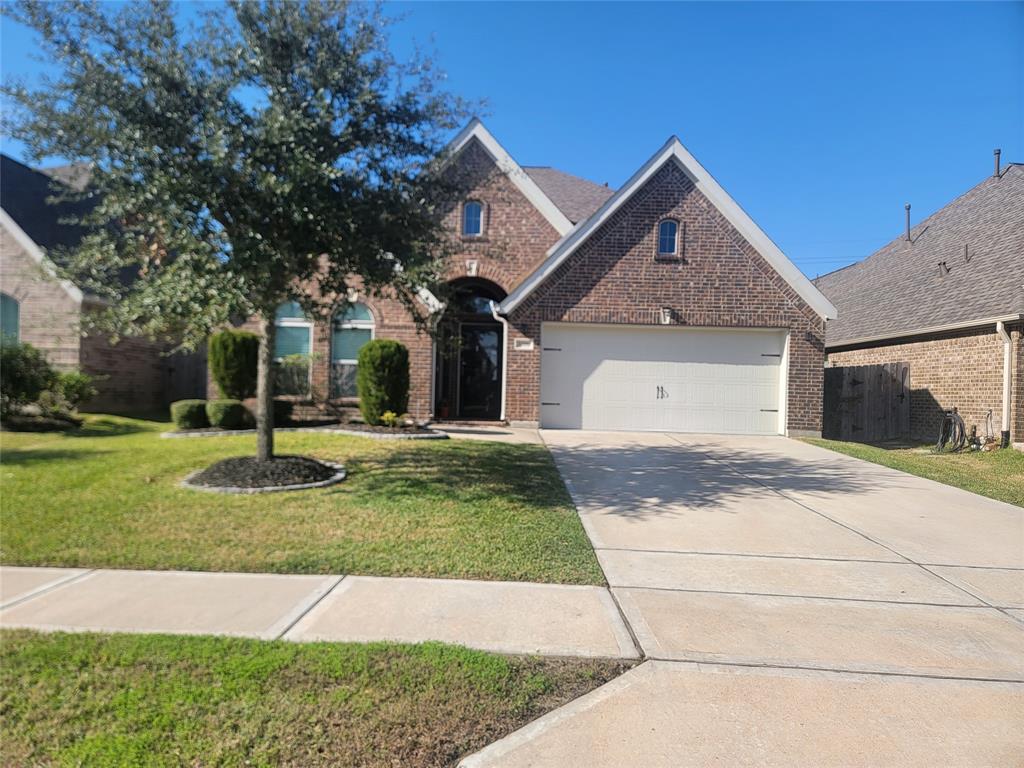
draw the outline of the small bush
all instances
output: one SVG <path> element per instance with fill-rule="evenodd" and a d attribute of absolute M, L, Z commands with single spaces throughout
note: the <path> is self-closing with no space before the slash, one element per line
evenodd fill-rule
<path fill-rule="evenodd" d="M 208 400 L 205 405 L 205 413 L 210 426 L 229 430 L 242 428 L 246 423 L 247 410 L 240 401 L 232 399 Z"/>
<path fill-rule="evenodd" d="M 409 357 L 407 348 L 396 340 L 377 339 L 366 343 L 358 353 L 357 388 L 361 412 L 366 423 L 379 426 L 383 414 L 388 411 L 398 414 L 405 413 L 408 407 L 409 387 Z"/>
<path fill-rule="evenodd" d="M 291 420 L 294 402 L 287 400 L 273 400 L 273 419 L 275 427 L 287 425 Z"/>
<path fill-rule="evenodd" d="M 0 415 L 5 416 L 21 406 L 36 402 L 44 391 L 51 390 L 56 386 L 57 374 L 40 350 L 27 343 L 4 343 L 0 348 Z"/>
<path fill-rule="evenodd" d="M 259 337 L 255 334 L 243 331 L 226 330 L 210 336 L 209 343 L 208 356 L 211 373 L 223 398 L 239 400 L 253 396 L 256 392 Z"/>
<path fill-rule="evenodd" d="M 400 419 L 399 415 L 392 411 L 388 410 L 381 414 L 380 419 L 381 425 L 391 428 L 398 426 Z"/>
<path fill-rule="evenodd" d="M 94 385 L 94 379 L 87 374 L 77 371 L 70 371 L 59 374 L 55 390 L 65 407 L 72 412 L 97 395 L 97 390 Z"/>
<path fill-rule="evenodd" d="M 206 401 L 197 399 L 183 400 L 172 403 L 170 407 L 172 420 L 178 430 L 199 429 L 209 426 L 206 410 Z"/>

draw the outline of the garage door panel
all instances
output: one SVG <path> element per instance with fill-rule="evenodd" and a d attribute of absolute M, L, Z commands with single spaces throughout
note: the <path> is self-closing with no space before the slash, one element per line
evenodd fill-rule
<path fill-rule="evenodd" d="M 690 329 L 650 327 L 544 324 L 542 331 L 541 394 L 541 422 L 544 427 L 622 430 L 712 432 L 772 434 L 779 432 L 778 411 L 781 365 L 786 333 L 779 331 Z"/>

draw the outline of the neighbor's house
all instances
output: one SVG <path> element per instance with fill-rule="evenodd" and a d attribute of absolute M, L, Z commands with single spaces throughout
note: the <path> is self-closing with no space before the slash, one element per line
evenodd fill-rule
<path fill-rule="evenodd" d="M 1024 165 L 1014 163 L 1001 170 L 997 162 L 994 174 L 861 262 L 816 279 L 816 285 L 837 306 L 840 316 L 827 322 L 826 346 L 829 365 L 840 366 L 906 362 L 910 369 L 910 428 L 913 438 L 936 440 L 944 411 L 956 407 L 969 428 L 975 424 L 983 437 L 990 411 L 996 438 L 1008 432 L 1008 440 L 1024 447 Z"/>
<path fill-rule="evenodd" d="M 795 266 L 675 138 L 670 139 L 617 191 L 547 167 L 521 167 L 476 119 L 453 140 L 454 161 L 477 183 L 464 198 L 453 202 L 445 220 L 458 246 L 447 267 L 453 297 L 441 312 L 433 307 L 440 334 L 420 334 L 399 303 L 360 295 L 348 311 L 329 320 L 310 321 L 294 303 L 282 306 L 277 321 L 277 356 L 309 355 L 308 390 L 324 400 L 354 396 L 353 372 L 359 347 L 373 337 L 400 339 L 410 350 L 412 386 L 409 413 L 420 419 L 504 420 L 558 428 L 790 434 L 821 433 L 825 319 L 836 316 L 834 307 Z"/>
<path fill-rule="evenodd" d="M 102 334 L 83 333 L 82 320 L 88 312 L 103 309 L 103 302 L 67 280 L 58 279 L 46 253 L 57 246 L 73 246 L 82 237 L 82 229 L 66 221 L 85 212 L 88 202 L 47 202 L 55 195 L 54 184 L 68 184 L 80 190 L 88 179 L 79 166 L 64 166 L 39 170 L 28 167 L 4 155 L 0 155 L 0 327 L 3 334 L 40 348 L 55 367 L 62 370 L 77 369 L 95 377 L 99 395 L 87 404 L 86 409 L 109 412 L 143 412 L 163 407 L 170 400 L 202 390 L 206 370 L 196 371 L 194 361 L 163 356 L 168 346 L 140 338 L 126 338 L 113 346 Z"/>

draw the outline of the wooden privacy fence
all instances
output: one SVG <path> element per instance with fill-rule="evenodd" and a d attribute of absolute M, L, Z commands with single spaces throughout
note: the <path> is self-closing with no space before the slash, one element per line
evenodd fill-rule
<path fill-rule="evenodd" d="M 877 365 L 835 367 L 825 369 L 823 406 L 823 438 L 869 443 L 909 438 L 910 432 L 910 370 L 906 362 Z"/>

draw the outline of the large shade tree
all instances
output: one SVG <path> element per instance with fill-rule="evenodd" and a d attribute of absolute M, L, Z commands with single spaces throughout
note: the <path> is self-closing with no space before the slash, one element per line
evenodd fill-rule
<path fill-rule="evenodd" d="M 173 338 L 186 348 L 196 348 L 213 330 L 243 316 L 259 318 L 257 417 L 259 461 L 273 458 L 273 356 L 276 307 L 294 298 L 310 313 L 332 312 L 348 299 L 355 279 L 364 292 L 397 296 L 416 318 L 423 319 L 422 289 L 437 282 L 446 244 L 439 213 L 459 182 L 451 173 L 438 173 L 444 137 L 464 116 L 462 103 L 444 90 L 429 58 L 401 63 L 390 53 L 386 20 L 378 6 L 332 0 L 233 2 L 212 8 L 184 25 L 174 4 L 161 0 L 126 4 L 29 2 L 5 5 L 5 12 L 38 32 L 44 56 L 58 72 L 37 84 L 4 83 L 5 96 L 18 107 L 7 119 L 6 131 L 25 142 L 36 159 L 56 156 L 89 163 L 94 204 L 82 245 L 58 257 L 60 267 L 110 304 L 97 321 L 112 333 Z"/>

